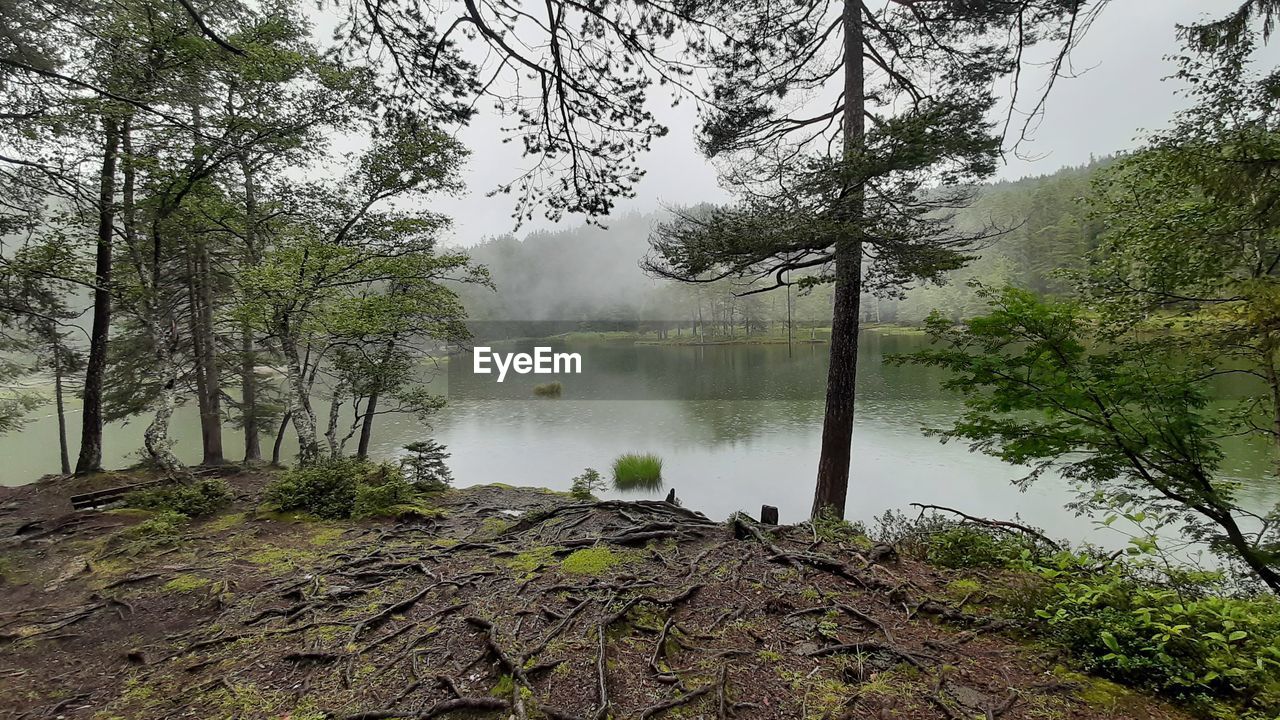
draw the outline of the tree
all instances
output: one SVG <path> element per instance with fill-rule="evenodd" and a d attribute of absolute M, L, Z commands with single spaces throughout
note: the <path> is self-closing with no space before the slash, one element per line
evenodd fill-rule
<path fill-rule="evenodd" d="M 450 455 L 445 446 L 433 440 L 426 440 L 407 444 L 404 448 L 409 454 L 401 460 L 401 466 L 408 480 L 424 490 L 439 490 L 447 488 L 452 483 L 452 475 L 445 461 Z"/>
<path fill-rule="evenodd" d="M 372 421 L 379 395 L 396 392 L 406 408 L 428 413 L 439 403 L 409 388 L 406 356 L 415 341 L 450 342 L 466 336 L 463 308 L 445 281 L 487 283 L 487 274 L 461 253 L 437 253 L 435 238 L 448 221 L 437 215 L 411 215 L 382 206 L 390 200 L 452 189 L 463 149 L 441 131 L 415 124 L 396 124 L 375 137 L 373 147 L 356 161 L 348 177 L 330 185 L 316 184 L 299 189 L 300 205 L 289 212 L 293 219 L 281 238 L 265 252 L 261 263 L 240 273 L 238 290 L 240 319 L 274 340 L 283 359 L 289 403 L 288 414 L 298 437 L 302 465 L 320 458 L 319 432 L 311 393 L 322 370 L 333 379 L 327 437 L 331 457 L 341 455 L 345 439 L 339 439 L 337 426 L 342 400 L 354 391 L 354 429 Z"/>
<path fill-rule="evenodd" d="M 1092 299 L 1120 333 L 1141 324 L 1147 326 L 1190 324 L 1196 332 L 1175 334 L 1187 353 L 1216 352 L 1230 371 L 1257 375 L 1268 391 L 1246 401 L 1244 417 L 1267 417 L 1257 429 L 1280 443 L 1280 172 L 1280 116 L 1276 102 L 1280 95 L 1273 78 L 1252 76 L 1248 70 L 1257 32 L 1241 35 L 1233 45 L 1210 52 L 1194 52 L 1182 58 L 1179 76 L 1188 82 L 1194 106 L 1176 118 L 1171 128 L 1154 136 L 1148 147 L 1115 163 L 1094 181 L 1093 213 L 1107 226 L 1100 246 L 1093 254 L 1091 271 L 1081 278 Z"/>
<path fill-rule="evenodd" d="M 943 348 L 917 352 L 897 360 L 942 368 L 951 373 L 943 386 L 964 395 L 966 410 L 950 429 L 937 431 L 943 440 L 967 440 L 972 447 L 1014 464 L 1031 466 L 1024 487 L 1053 468 L 1079 488 L 1077 508 L 1088 511 L 1167 514 L 1181 520 L 1189 537 L 1208 542 L 1211 549 L 1242 564 L 1272 591 L 1280 594 L 1280 505 L 1264 516 L 1240 507 L 1237 484 L 1217 476 L 1224 457 L 1217 439 L 1240 432 L 1240 419 L 1208 407 L 1216 358 L 1210 354 L 1189 355 L 1167 339 L 1117 338 L 1099 331 L 1082 306 L 1071 301 L 1043 303 L 1026 290 L 986 291 L 990 312 L 956 327 L 949 318 L 934 316 L 926 327 Z"/>
<path fill-rule="evenodd" d="M 686 213 L 657 231 L 648 267 L 658 275 L 688 282 L 708 282 L 736 276 L 771 282 L 750 292 L 787 287 L 792 271 L 816 271 L 801 282 L 834 282 L 834 311 L 826 405 L 813 515 L 831 512 L 843 517 L 848 485 L 861 294 L 866 290 L 886 292 L 915 280 L 934 280 L 967 261 L 966 250 L 992 231 L 963 232 L 951 225 L 951 215 L 972 200 L 967 185 L 991 175 L 1017 108 L 1016 91 L 1002 127 L 991 120 L 998 78 L 1020 75 L 1025 48 L 1045 40 L 1060 43 L 1045 91 L 1102 3 L 1087 8 L 1082 2 L 890 3 L 878 12 L 855 0 L 780 5 L 764 2 L 727 5 L 707 21 L 742 41 L 698 47 L 717 72 L 700 134 L 705 154 L 737 160 L 726 179 L 742 200 L 736 205 L 706 213 Z M 1033 117 L 1044 108 L 1043 94 L 1030 110 Z M 825 96 L 824 101 L 798 102 L 794 97 Z"/>

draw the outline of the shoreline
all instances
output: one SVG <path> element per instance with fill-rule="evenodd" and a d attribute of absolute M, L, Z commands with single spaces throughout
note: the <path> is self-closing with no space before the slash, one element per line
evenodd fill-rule
<path fill-rule="evenodd" d="M 934 566 L 843 526 L 760 526 L 745 516 L 721 523 L 662 501 L 581 502 L 553 491 L 492 484 L 426 495 L 430 519 L 327 521 L 261 510 L 261 491 L 274 474 L 258 470 L 225 474 L 235 500 L 216 514 L 189 522 L 179 536 L 161 541 L 138 533 L 155 514 L 122 508 L 67 514 L 64 499 L 87 485 L 138 477 L 137 472 L 104 475 L 79 484 L 52 480 L 0 491 L 4 535 L 0 600 L 14 611 L 1 631 L 8 663 L 43 679 L 74 662 L 76 685 L 44 680 L 23 693 L 23 677 L 0 677 L 0 693 L 15 710 L 42 710 L 70 718 L 250 717 L 333 718 L 407 717 L 467 710 L 502 718 L 522 707 L 528 717 L 591 717 L 605 703 L 613 717 L 708 717 L 729 706 L 737 718 L 819 717 L 850 705 L 904 717 L 936 717 L 940 707 L 971 714 L 1009 702 L 1009 686 L 1021 689 L 1003 718 L 1031 718 L 1030 708 L 1054 708 L 1061 718 L 1106 718 L 1118 711 L 1155 719 L 1188 717 L 1161 702 L 1042 658 L 1001 615 L 967 597 L 970 573 Z"/>

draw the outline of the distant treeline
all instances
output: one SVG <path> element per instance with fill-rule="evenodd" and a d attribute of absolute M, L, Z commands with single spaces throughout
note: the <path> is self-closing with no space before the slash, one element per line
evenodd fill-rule
<path fill-rule="evenodd" d="M 510 235 L 489 239 L 469 249 L 472 259 L 490 270 L 497 292 L 474 286 L 461 292 L 475 333 L 480 338 L 541 336 L 578 331 L 612 332 L 641 330 L 660 333 L 693 332 L 717 338 L 775 332 L 786 326 L 789 303 L 785 289 L 750 296 L 742 293 L 762 286 L 727 280 L 692 286 L 651 278 L 641 268 L 651 230 L 666 218 L 666 212 L 628 214 L 608 221 L 607 227 L 585 225 L 570 229 L 529 233 L 522 241 Z M 938 308 L 958 319 L 980 312 L 985 306 L 967 283 L 973 279 L 996 287 L 1010 284 L 1055 297 L 1071 293 L 1071 286 L 1062 273 L 1085 266 L 1087 253 L 1095 248 L 1103 225 L 1092 217 L 1087 201 L 1092 174 L 1111 161 L 1106 159 L 1044 175 L 983 186 L 974 204 L 956 216 L 954 222 L 969 229 L 991 227 L 997 235 L 975 252 L 976 258 L 966 267 L 950 274 L 944 284 L 912 288 L 901 298 L 864 297 L 862 318 L 867 322 L 917 324 Z M 827 326 L 831 316 L 831 285 L 820 284 L 806 288 L 793 287 L 789 302 L 794 327 Z"/>

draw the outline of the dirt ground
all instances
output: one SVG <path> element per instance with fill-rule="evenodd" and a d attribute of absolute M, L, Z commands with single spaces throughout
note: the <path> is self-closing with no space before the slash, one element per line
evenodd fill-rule
<path fill-rule="evenodd" d="M 129 510 L 70 512 L 69 494 L 121 481 L 121 476 L 0 489 L 0 718 L 289 718 L 293 720 L 459 717 L 580 719 L 723 718 L 1161 719 L 1185 717 L 1159 702 L 1068 671 L 1054 653 L 1017 639 L 1017 629 L 987 616 L 953 592 L 957 578 L 868 543 L 817 541 L 809 527 L 765 528 L 746 520 L 715 522 L 685 508 L 657 501 L 583 503 L 543 490 L 489 485 L 450 491 L 434 498 L 443 516 L 433 520 L 339 523 L 308 521 L 256 511 L 263 473 L 232 473 L 226 477 L 240 496 L 229 510 L 193 524 L 177 543 L 152 543 L 127 531 L 146 516 Z"/>

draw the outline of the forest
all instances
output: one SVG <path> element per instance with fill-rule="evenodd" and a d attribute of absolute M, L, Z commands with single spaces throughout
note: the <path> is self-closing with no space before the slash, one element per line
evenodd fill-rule
<path fill-rule="evenodd" d="M 0 647 L 0 713 L 16 718 L 569 719 L 1191 718 L 1280 718 L 1280 70 L 1274 35 L 1280 0 L 1232 0 L 1207 9 L 1088 0 L 544 0 L 29 0 L 0 3 Z M 479 372 L 480 357 L 574 358 L 547 378 Z M 1095 147 L 1084 114 L 1138 137 L 1127 146 Z M 1041 132 L 1077 165 L 1034 160 Z M 1154 95 L 1134 53 L 1164 64 Z M 1159 39 L 1133 38 L 1135 12 Z M 1102 79 L 1078 55 L 1101 55 Z M 1059 101 L 1091 92 L 1088 108 Z"/>

